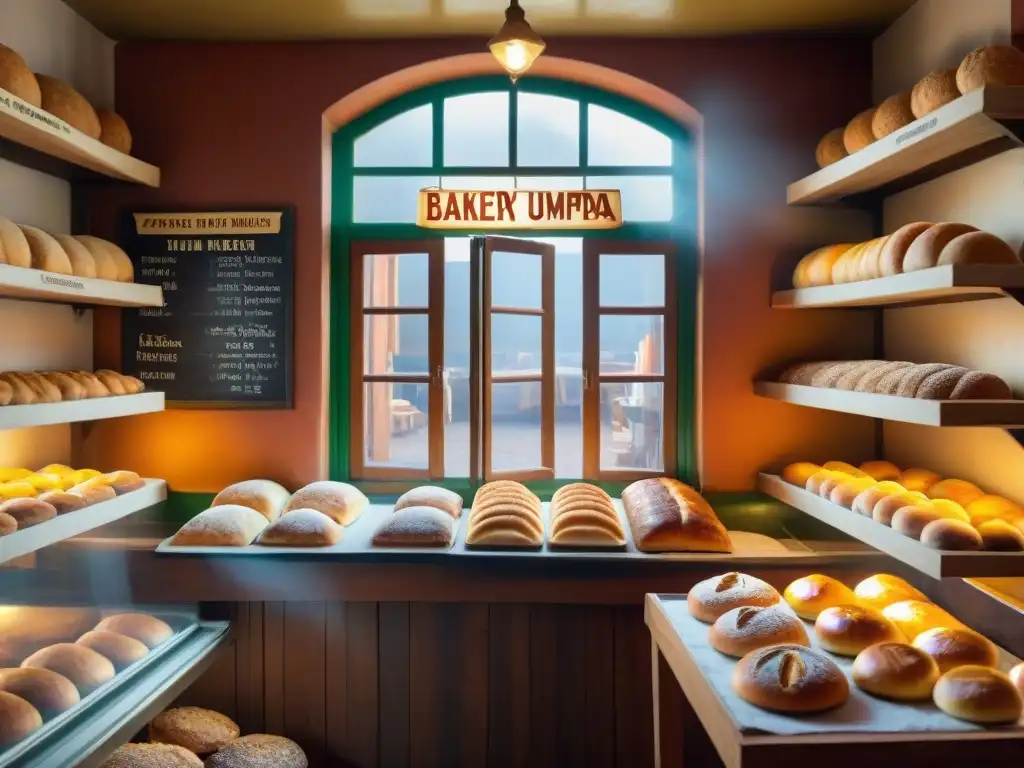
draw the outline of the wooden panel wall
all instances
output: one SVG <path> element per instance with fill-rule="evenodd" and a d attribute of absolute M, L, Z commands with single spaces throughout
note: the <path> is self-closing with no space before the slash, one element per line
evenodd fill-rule
<path fill-rule="evenodd" d="M 231 606 L 236 628 L 235 643 L 178 702 L 214 708 L 237 719 L 244 733 L 268 731 L 291 737 L 306 749 L 314 766 L 373 768 L 422 766 L 487 768 L 565 766 L 645 768 L 654 764 L 649 634 L 643 622 L 642 607 L 460 603 L 256 602 Z"/>

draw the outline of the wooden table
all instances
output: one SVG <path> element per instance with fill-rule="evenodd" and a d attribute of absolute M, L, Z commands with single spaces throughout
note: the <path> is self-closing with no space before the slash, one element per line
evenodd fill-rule
<path fill-rule="evenodd" d="M 966 765 L 982 767 L 1020 764 L 1024 751 L 1024 732 L 1023 728 L 961 731 L 841 732 L 778 735 L 741 728 L 727 708 L 721 694 L 710 681 L 675 626 L 665 606 L 686 596 L 647 594 L 645 602 L 645 620 L 651 635 L 655 752 L 656 768 L 703 768 L 723 765 L 729 768 L 866 768 Z"/>

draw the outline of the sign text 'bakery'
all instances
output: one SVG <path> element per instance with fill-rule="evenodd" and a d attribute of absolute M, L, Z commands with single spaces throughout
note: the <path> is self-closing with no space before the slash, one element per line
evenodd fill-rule
<path fill-rule="evenodd" d="M 420 227 L 438 229 L 612 229 L 622 225 L 620 194 L 618 190 L 577 190 L 555 191 L 517 189 L 513 190 L 446 190 L 428 187 L 419 192 L 417 222 Z"/>

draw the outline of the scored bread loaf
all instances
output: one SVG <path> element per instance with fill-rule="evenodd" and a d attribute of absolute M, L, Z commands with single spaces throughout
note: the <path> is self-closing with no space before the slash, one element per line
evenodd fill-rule
<path fill-rule="evenodd" d="M 251 508 L 238 505 L 223 505 L 213 507 L 200 513 L 183 525 L 170 541 L 171 546 L 248 546 L 269 523 L 268 518 Z"/>
<path fill-rule="evenodd" d="M 295 509 L 273 520 L 260 534 L 256 543 L 263 546 L 302 547 L 314 547 L 333 546 L 343 538 L 343 527 L 331 518 L 316 510 L 310 509 Z"/>
<path fill-rule="evenodd" d="M 25 235 L 18 225 L 4 218 L 0 218 L 0 263 L 29 269 L 32 265 L 32 256 L 31 249 Z"/>
<path fill-rule="evenodd" d="M 453 543 L 455 519 L 447 512 L 432 506 L 405 506 L 383 520 L 373 535 L 373 547 L 448 547 Z"/>
<path fill-rule="evenodd" d="M 359 489 L 349 484 L 333 481 L 318 481 L 307 485 L 297 491 L 288 502 L 284 509 L 284 513 L 299 509 L 313 509 L 326 515 L 339 524 L 345 526 L 351 525 L 365 510 L 369 505 L 369 500 Z"/>
<path fill-rule="evenodd" d="M 470 514 L 469 525 L 466 536 L 466 544 L 470 546 L 485 546 L 519 548 L 535 548 L 543 545 L 544 533 L 540 500 L 523 485 L 515 481 L 491 481 L 477 491 Z"/>
<path fill-rule="evenodd" d="M 273 520 L 280 516 L 291 498 L 291 494 L 281 484 L 268 480 L 257 479 L 235 483 L 223 489 L 214 499 L 211 506 L 216 507 L 226 505 L 237 505 L 250 508 L 261 514 L 268 520 Z"/>
<path fill-rule="evenodd" d="M 549 538 L 552 545 L 570 547 L 616 547 L 625 545 L 626 540 L 617 512 L 608 494 L 596 486 L 584 483 L 575 483 L 562 487 L 555 493 L 549 506 L 550 527 Z"/>
<path fill-rule="evenodd" d="M 916 364 L 901 361 L 893 362 L 874 360 L 857 361 L 830 361 L 815 363 L 802 363 L 784 370 L 779 377 L 780 382 L 807 386 L 937 400 L 985 399 L 999 400 L 1014 399 L 1013 392 L 1005 381 L 995 375 L 971 370 L 965 367 L 942 363 Z"/>
<path fill-rule="evenodd" d="M 30 247 L 32 259 L 31 268 L 67 275 L 73 275 L 71 263 L 63 248 L 52 236 L 40 229 L 25 225 L 19 225 Z"/>
<path fill-rule="evenodd" d="M 16 373 L 12 372 L 2 372 L 0 375 L 0 380 L 7 384 L 11 388 L 12 396 L 10 400 L 10 404 L 15 405 L 24 405 L 35 404 L 38 400 L 38 396 L 31 386 L 20 376 Z"/>
<path fill-rule="evenodd" d="M 732 543 L 726 530 L 710 506 L 699 493 L 680 481 L 670 478 L 650 478 L 636 481 L 623 490 L 622 497 L 635 546 L 641 552 L 699 551 L 704 552 L 732 552 Z"/>
<path fill-rule="evenodd" d="M 59 389 L 63 401 L 74 401 L 85 399 L 88 395 L 85 386 L 67 374 L 60 372 L 48 372 L 43 374 L 46 379 Z"/>

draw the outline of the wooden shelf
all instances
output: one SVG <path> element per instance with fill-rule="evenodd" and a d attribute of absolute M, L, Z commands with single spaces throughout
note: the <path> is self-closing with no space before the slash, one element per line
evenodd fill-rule
<path fill-rule="evenodd" d="M 1024 267 L 1000 265 L 971 265 L 961 266 L 945 265 L 924 270 L 882 278 L 836 285 L 776 291 L 772 296 L 772 307 L 782 309 L 834 308 L 849 307 L 877 307 L 958 302 L 1007 297 L 1009 290 L 1024 289 Z"/>
<path fill-rule="evenodd" d="M 787 201 L 790 205 L 832 202 L 852 195 L 873 191 L 893 192 L 913 186 L 1021 145 L 1010 124 L 1024 117 L 1024 87 L 982 88 L 963 96 L 873 144 L 788 186 Z"/>
<path fill-rule="evenodd" d="M 786 482 L 777 475 L 762 473 L 757 477 L 759 490 L 843 532 L 934 578 L 959 577 L 963 578 L 1008 577 L 1024 577 L 1024 553 L 1012 552 L 976 552 L 946 551 L 933 549 L 884 525 L 820 497 L 804 489 Z"/>
<path fill-rule="evenodd" d="M 0 430 L 13 429 L 116 418 L 160 411 L 164 411 L 164 394 L 160 392 L 145 392 L 140 394 L 112 396 L 48 404 L 20 405 L 11 405 L 0 407 Z"/>
<path fill-rule="evenodd" d="M 147 479 L 142 488 L 111 500 L 92 505 L 83 509 L 61 515 L 47 522 L 0 537 L 0 563 L 18 558 L 62 541 L 105 525 L 166 500 L 167 496 L 166 483 L 162 480 Z"/>
<path fill-rule="evenodd" d="M 87 305 L 126 307 L 163 307 L 162 289 L 158 286 L 76 277 L 0 264 L 0 298 Z"/>
<path fill-rule="evenodd" d="M 0 157 L 64 178 L 75 179 L 85 176 L 83 169 L 108 177 L 152 187 L 160 187 L 160 169 L 110 148 L 98 141 L 90 138 L 61 120 L 24 102 L 6 91 L 0 90 Z"/>
<path fill-rule="evenodd" d="M 772 382 L 754 382 L 755 395 L 792 404 L 860 415 L 894 421 L 944 427 L 986 426 L 1004 428 L 1018 428 L 1024 425 L 1024 400 L 928 400 Z"/>

